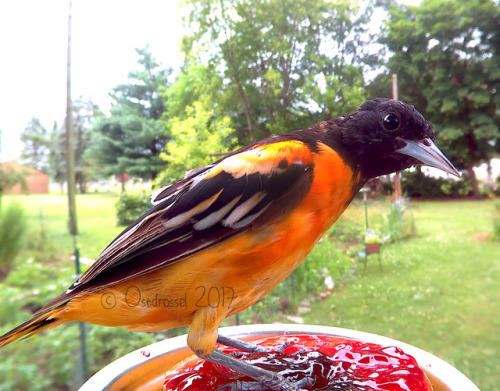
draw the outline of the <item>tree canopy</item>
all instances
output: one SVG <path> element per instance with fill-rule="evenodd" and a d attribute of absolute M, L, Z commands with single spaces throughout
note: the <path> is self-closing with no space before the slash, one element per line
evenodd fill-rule
<path fill-rule="evenodd" d="M 145 118 L 157 120 L 161 118 L 166 106 L 164 99 L 160 95 L 162 89 L 168 86 L 168 76 L 172 73 L 171 69 L 163 69 L 150 52 L 149 45 L 144 48 L 136 49 L 136 52 L 139 57 L 138 64 L 141 69 L 131 71 L 128 76 L 130 82 L 119 85 L 112 90 L 110 94 L 115 101 L 116 106 L 127 112 L 133 112 L 139 114 Z"/>
<path fill-rule="evenodd" d="M 222 80 L 220 101 L 221 112 L 229 116 L 238 132 L 240 142 L 246 143 L 271 134 L 293 130 L 317 119 L 344 114 L 358 106 L 366 97 L 362 68 L 373 63 L 375 58 L 365 53 L 366 43 L 371 39 L 367 26 L 372 9 L 365 2 L 361 8 L 357 2 L 341 0 L 332 1 L 278 0 L 225 1 L 203 0 L 190 0 L 185 3 L 188 11 L 188 25 L 192 33 L 185 37 L 184 48 L 188 61 L 193 61 L 193 57 L 212 68 Z"/>
<path fill-rule="evenodd" d="M 413 104 L 434 124 L 441 148 L 459 168 L 466 170 L 477 195 L 479 191 L 473 167 L 490 160 L 500 152 L 500 57 L 500 11 L 498 2 L 491 0 L 424 0 L 417 6 L 402 5 L 391 0 L 372 2 L 358 0 L 236 0 L 187 0 L 183 3 L 186 19 L 186 32 L 181 48 L 185 61 L 172 83 L 169 79 L 172 71 L 157 62 L 148 47 L 137 49 L 138 66 L 128 74 L 128 81 L 110 91 L 114 104 L 109 115 L 101 117 L 82 101 L 74 117 L 83 124 L 78 135 L 77 170 L 81 183 L 91 173 L 98 176 L 136 176 L 162 185 L 180 175 L 187 169 L 213 161 L 215 153 L 227 152 L 267 136 L 305 127 L 317 121 L 347 114 L 369 98 L 377 96 L 391 96 L 391 73 L 398 73 L 400 98 Z M 48 141 L 47 132 L 34 118 L 25 131 L 25 159 L 38 168 L 49 166 L 54 177 L 61 177 L 61 133 L 54 127 L 52 141 Z M 382 12 L 387 16 L 379 26 L 371 20 Z M 92 132 L 86 130 L 92 122 Z M 50 146 L 50 157 L 45 151 Z"/>
<path fill-rule="evenodd" d="M 385 81 L 389 73 L 397 73 L 400 86 L 400 98 L 415 104 L 434 125 L 444 151 L 459 168 L 466 169 L 474 188 L 474 193 L 478 196 L 479 190 L 473 167 L 490 160 L 498 150 L 500 145 L 500 97 L 498 93 L 500 86 L 500 6 L 493 1 L 485 0 L 423 0 L 419 6 L 398 5 L 389 9 L 389 17 L 381 41 L 392 54 L 387 64 L 388 72 L 374 82 L 379 85 L 373 89 L 380 94 L 380 86 L 389 86 Z"/>
<path fill-rule="evenodd" d="M 231 121 L 229 117 L 216 117 L 206 105 L 201 101 L 197 101 L 191 106 L 187 106 L 185 118 L 175 117 L 170 124 L 170 129 L 172 140 L 167 143 L 166 150 L 161 156 L 168 164 L 168 168 L 163 173 L 158 182 L 158 185 L 164 185 L 170 183 L 183 176 L 187 169 L 193 169 L 198 167 L 202 167 L 213 162 L 226 152 L 228 146 L 236 147 L 236 142 L 235 131 L 231 127 Z"/>

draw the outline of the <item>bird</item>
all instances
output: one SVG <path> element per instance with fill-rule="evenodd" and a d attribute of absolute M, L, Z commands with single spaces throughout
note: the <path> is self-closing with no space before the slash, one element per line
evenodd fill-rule
<path fill-rule="evenodd" d="M 402 101 L 386 98 L 376 98 L 367 101 L 348 115 L 319 122 L 303 129 L 269 137 L 227 155 L 212 164 L 189 171 L 177 182 L 152 193 L 152 208 L 130 225 L 105 248 L 93 265 L 66 290 L 40 310 L 29 320 L 0 337 L 0 347 L 70 321 L 78 321 L 138 331 L 154 332 L 189 325 L 187 345 L 198 356 L 239 371 L 274 389 L 297 390 L 301 387 L 288 382 L 277 374 L 239 361 L 217 350 L 217 342 L 252 349 L 243 342 L 219 336 L 218 327 L 224 319 L 249 307 L 268 293 L 291 273 L 305 258 L 322 236 L 344 211 L 367 180 L 418 165 L 429 165 L 459 177 L 459 172 L 436 146 L 434 128 L 415 107 Z"/>

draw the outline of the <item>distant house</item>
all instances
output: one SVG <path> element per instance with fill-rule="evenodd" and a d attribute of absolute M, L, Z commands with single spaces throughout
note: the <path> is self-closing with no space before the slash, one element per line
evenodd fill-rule
<path fill-rule="evenodd" d="M 12 188 L 8 190 L 5 194 L 39 194 L 48 193 L 49 189 L 49 175 L 44 172 L 18 163 L 14 161 L 11 162 L 1 163 L 1 168 L 7 172 L 12 171 L 16 171 L 20 173 L 24 176 L 26 184 L 25 189 L 21 184 L 17 184 Z"/>

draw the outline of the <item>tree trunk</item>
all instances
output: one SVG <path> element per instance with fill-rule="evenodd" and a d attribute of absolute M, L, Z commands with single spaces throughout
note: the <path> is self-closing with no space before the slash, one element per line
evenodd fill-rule
<path fill-rule="evenodd" d="M 125 174 L 122 174 L 120 177 L 121 189 L 121 193 L 124 193 L 125 191 Z"/>
<path fill-rule="evenodd" d="M 471 181 L 471 184 L 473 188 L 473 197 L 475 198 L 479 198 L 480 196 L 479 186 L 478 181 L 473 168 L 474 167 L 472 162 L 468 161 L 467 165 L 467 169 L 468 175 Z"/>
<path fill-rule="evenodd" d="M 284 57 L 280 57 L 280 64 L 282 68 L 283 85 L 282 96 L 282 112 L 281 116 L 283 120 L 286 120 L 287 113 L 289 102 L 289 98 L 290 78 L 289 69 L 288 65 L 285 60 Z"/>
<path fill-rule="evenodd" d="M 477 144 L 472 133 L 470 132 L 466 134 L 468 154 L 467 165 L 467 170 L 473 189 L 473 197 L 478 198 L 480 197 L 479 185 L 474 170 L 474 153 L 477 148 Z"/>
<path fill-rule="evenodd" d="M 79 190 L 79 191 L 81 194 L 85 194 L 86 192 L 86 183 L 84 175 L 81 173 L 77 173 L 77 179 Z"/>
<path fill-rule="evenodd" d="M 251 142 L 253 143 L 256 141 L 254 133 L 253 128 L 252 120 L 249 111 L 249 109 L 245 94 L 238 76 L 237 71 L 233 63 L 231 66 L 234 80 L 237 86 L 238 92 L 242 105 L 247 122 Z"/>
<path fill-rule="evenodd" d="M 253 143 L 256 141 L 254 133 L 252 120 L 250 115 L 249 108 L 243 88 L 238 74 L 238 70 L 235 65 L 232 51 L 229 47 L 230 43 L 226 42 L 224 50 L 225 57 L 226 61 L 230 68 L 233 78 L 233 80 L 237 87 L 238 93 L 244 112 L 246 118 L 251 141 Z"/>
<path fill-rule="evenodd" d="M 256 141 L 254 133 L 252 120 L 250 114 L 248 105 L 244 91 L 238 74 L 238 70 L 235 65 L 233 52 L 231 48 L 231 38 L 228 38 L 221 46 L 224 58 L 226 60 L 227 64 L 231 70 L 233 80 L 237 87 L 239 96 L 244 112 L 246 118 L 251 141 L 253 143 Z M 225 20 L 226 25 L 228 25 L 227 18 L 226 18 L 224 2 L 221 0 L 221 5 L 222 15 Z M 231 34 L 227 34 L 227 38 L 231 36 Z"/>

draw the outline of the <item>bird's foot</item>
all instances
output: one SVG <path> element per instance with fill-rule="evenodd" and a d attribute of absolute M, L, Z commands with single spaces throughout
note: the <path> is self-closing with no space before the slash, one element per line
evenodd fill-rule
<path fill-rule="evenodd" d="M 255 382 L 237 382 L 234 384 L 229 385 L 236 388 L 221 389 L 224 390 L 243 391 L 248 390 L 270 390 L 268 389 L 279 391 L 302 391 L 302 387 L 309 385 L 310 379 L 304 379 L 296 383 L 291 382 L 284 378 L 281 374 L 267 370 L 243 361 L 237 359 L 229 355 L 216 350 L 203 358 L 206 360 L 224 366 L 249 377 L 257 381 Z M 250 388 L 255 386 L 256 382 L 259 388 Z"/>

